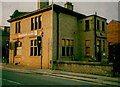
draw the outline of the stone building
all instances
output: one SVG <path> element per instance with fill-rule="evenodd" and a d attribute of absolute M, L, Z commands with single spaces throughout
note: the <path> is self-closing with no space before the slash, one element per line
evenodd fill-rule
<path fill-rule="evenodd" d="M 11 48 L 9 52 L 10 52 L 10 58 L 9 62 L 11 63 L 23 65 L 33 67 L 50 69 L 51 67 L 51 62 L 54 61 L 70 61 L 74 60 L 85 61 L 98 61 L 96 62 L 106 61 L 107 50 L 106 45 L 107 41 L 106 36 L 107 36 L 106 32 L 106 19 L 102 17 L 95 15 L 86 16 L 86 15 L 73 11 L 73 7 L 72 3 L 68 2 L 66 2 L 65 7 L 61 7 L 61 6 L 55 4 L 51 5 L 47 5 L 50 3 L 46 2 L 39 2 L 38 6 L 39 5 L 37 10 L 30 12 L 20 12 L 16 10 L 8 21 L 10 24 L 11 29 L 10 32 L 10 38 Z M 37 44 L 37 36 L 42 36 L 42 48 L 38 47 Z M 43 7 L 42 3 L 43 4 L 45 5 Z M 41 57 L 42 54 L 42 59 Z"/>

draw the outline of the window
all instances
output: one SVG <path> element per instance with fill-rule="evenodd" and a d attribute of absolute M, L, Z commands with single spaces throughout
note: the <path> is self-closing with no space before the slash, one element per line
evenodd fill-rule
<path fill-rule="evenodd" d="M 86 48 L 86 55 L 87 57 L 90 56 L 90 40 L 86 40 L 85 42 Z"/>
<path fill-rule="evenodd" d="M 65 47 L 62 47 L 62 56 L 65 56 Z"/>
<path fill-rule="evenodd" d="M 20 33 L 20 20 L 18 23 L 18 33 Z"/>
<path fill-rule="evenodd" d="M 38 17 L 39 25 L 39 30 L 41 27 L 41 16 Z"/>
<path fill-rule="evenodd" d="M 21 24 L 20 20 L 19 22 L 16 22 L 15 25 L 15 33 L 20 33 L 20 24 L 21 26 L 20 22 Z"/>
<path fill-rule="evenodd" d="M 17 21 L 15 24 L 15 33 L 19 32 L 17 30 Z"/>
<path fill-rule="evenodd" d="M 101 21 L 97 20 L 97 30 L 100 30 L 100 22 Z"/>
<path fill-rule="evenodd" d="M 35 18 L 31 18 L 31 30 L 32 30 L 36 29 L 34 30 L 39 29 L 41 28 L 41 16 L 36 16 Z"/>
<path fill-rule="evenodd" d="M 35 31 L 37 28 L 37 21 L 38 23 L 37 19 L 39 18 L 35 17 Z"/>
<path fill-rule="evenodd" d="M 31 40 L 30 49 L 30 56 L 40 56 L 40 51 L 41 53 L 40 49 L 41 51 L 40 47 L 37 47 L 37 40 L 35 39 L 36 40 Z"/>
<path fill-rule="evenodd" d="M 65 39 L 62 39 L 62 46 L 65 46 Z"/>
<path fill-rule="evenodd" d="M 69 40 L 66 40 L 66 46 L 69 46 Z"/>
<path fill-rule="evenodd" d="M 73 40 L 67 39 L 62 39 L 62 56 L 73 56 Z"/>
<path fill-rule="evenodd" d="M 89 20 L 86 20 L 85 23 L 85 31 L 88 31 L 89 29 Z"/>
<path fill-rule="evenodd" d="M 34 30 L 34 21 L 32 17 L 31 20 L 31 30 Z"/>
<path fill-rule="evenodd" d="M 69 47 L 66 47 L 66 56 L 69 56 Z"/>
<path fill-rule="evenodd" d="M 102 20 L 102 31 L 105 31 L 105 24 Z"/>
<path fill-rule="evenodd" d="M 70 45 L 73 46 L 73 40 L 70 40 Z"/>

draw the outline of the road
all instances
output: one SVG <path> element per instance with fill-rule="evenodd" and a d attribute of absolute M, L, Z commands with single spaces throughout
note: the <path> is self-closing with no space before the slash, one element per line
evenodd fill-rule
<path fill-rule="evenodd" d="M 76 80 L 70 79 L 59 77 L 51 76 L 42 74 L 30 73 L 19 72 L 10 70 L 7 70 L 3 69 L 2 72 L 2 85 L 96 85 L 94 84 L 82 81 L 78 81 Z"/>

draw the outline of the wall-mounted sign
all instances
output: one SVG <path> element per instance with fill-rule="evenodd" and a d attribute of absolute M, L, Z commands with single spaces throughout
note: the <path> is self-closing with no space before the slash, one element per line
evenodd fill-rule
<path fill-rule="evenodd" d="M 18 35 L 18 37 L 22 37 L 34 35 L 37 35 L 37 31 L 34 31 L 34 32 L 23 34 Z"/>

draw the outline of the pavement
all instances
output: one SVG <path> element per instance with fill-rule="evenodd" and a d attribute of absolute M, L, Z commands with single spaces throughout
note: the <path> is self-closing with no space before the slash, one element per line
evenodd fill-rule
<path fill-rule="evenodd" d="M 38 69 L 27 67 L 17 65 L 7 64 L 7 65 L 3 63 L 2 62 L 2 66 L 0 66 L 0 68 L 10 70 L 21 72 L 30 73 L 43 74 L 51 76 L 61 77 L 64 78 L 73 79 L 77 80 L 90 82 L 102 85 L 116 86 L 120 86 L 120 77 L 110 77 L 97 75 L 89 74 L 77 73 L 64 71 L 56 70 L 42 69 Z"/>

